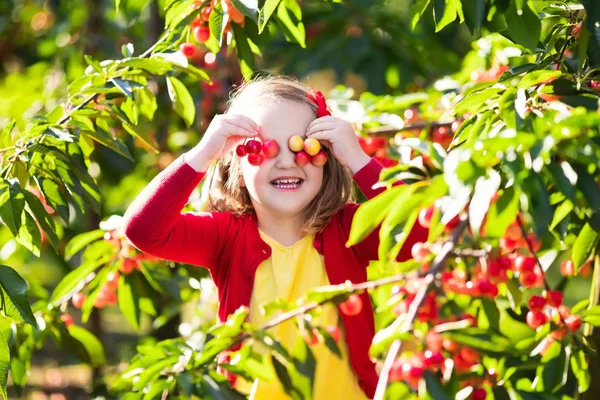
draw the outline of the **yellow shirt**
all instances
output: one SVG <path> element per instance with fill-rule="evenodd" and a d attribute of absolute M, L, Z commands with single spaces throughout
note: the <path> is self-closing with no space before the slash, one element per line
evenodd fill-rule
<path fill-rule="evenodd" d="M 250 304 L 249 321 L 253 326 L 261 326 L 274 317 L 265 318 L 260 311 L 260 304 L 280 298 L 289 301 L 294 301 L 303 296 L 311 288 L 329 284 L 322 256 L 313 247 L 314 235 L 307 235 L 292 246 L 284 246 L 260 231 L 261 238 L 272 248 L 271 257 L 260 264 L 256 272 Z M 319 317 L 318 325 L 323 327 L 338 325 L 342 334 L 338 345 L 343 358 L 336 357 L 323 343 L 311 347 L 317 363 L 316 365 L 313 395 L 313 400 L 342 400 L 367 399 L 358 382 L 347 355 L 348 351 L 337 308 L 328 303 Z M 276 400 L 291 399 L 285 393 L 277 378 L 270 382 L 258 380 L 254 382 L 247 382 L 239 378 L 235 388 L 248 395 L 248 399 L 264 400 Z M 298 334 L 296 320 L 292 319 L 276 326 L 270 331 L 290 352 Z"/>

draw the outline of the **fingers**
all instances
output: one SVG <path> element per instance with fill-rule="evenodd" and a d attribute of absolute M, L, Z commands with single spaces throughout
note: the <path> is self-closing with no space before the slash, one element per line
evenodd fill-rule
<path fill-rule="evenodd" d="M 321 131 L 334 129 L 337 125 L 333 118 L 329 119 L 328 117 L 322 117 L 312 122 L 309 126 L 307 130 L 307 136 L 310 136 L 315 133 Z"/>
<path fill-rule="evenodd" d="M 226 130 L 226 136 L 230 136 L 237 135 L 248 137 L 256 137 L 259 133 L 257 129 L 256 129 L 250 124 L 246 121 L 239 119 L 241 120 L 228 120 L 224 121 L 225 126 Z"/>
<path fill-rule="evenodd" d="M 326 131 L 321 131 L 313 133 L 306 135 L 309 137 L 314 138 L 320 141 L 323 141 L 334 142 L 336 138 L 336 135 L 332 134 L 335 131 L 328 130 Z"/>

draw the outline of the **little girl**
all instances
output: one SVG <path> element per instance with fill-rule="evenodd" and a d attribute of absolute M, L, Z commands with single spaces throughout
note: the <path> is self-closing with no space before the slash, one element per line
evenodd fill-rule
<path fill-rule="evenodd" d="M 345 246 L 357 204 L 350 203 L 353 178 L 367 198 L 371 198 L 384 189 L 373 190 L 383 167 L 362 151 L 353 128 L 349 123 L 329 115 L 323 98 L 292 80 L 281 78 L 263 78 L 243 85 L 232 97 L 227 113 L 215 117 L 198 145 L 180 157 L 151 181 L 131 205 L 125 215 L 124 233 L 131 243 L 144 252 L 164 259 L 206 267 L 218 288 L 219 304 L 218 318 L 222 322 L 242 305 L 249 307 L 249 322 L 260 327 L 267 321 L 260 312 L 260 304 L 275 299 L 296 300 L 312 287 L 350 282 L 357 283 L 367 281 L 366 268 L 370 260 L 377 259 L 378 233 L 374 232 L 360 244 L 349 248 Z M 368 352 L 374 333 L 374 317 L 369 295 L 365 292 L 360 295 L 364 306 L 358 315 L 348 316 L 339 312 L 336 306 L 325 307 L 320 318 L 321 326 L 340 325 L 343 339 L 339 341 L 342 359 L 333 355 L 323 344 L 312 347 L 317 363 L 313 393 L 316 400 L 373 398 L 379 376 Z M 254 399 L 288 399 L 279 382 L 244 382 L 238 379 L 235 387 Z M 215 160 L 208 179 L 209 211 L 181 213 L 192 192 L 203 179 Z M 290 138 L 297 135 L 303 138 L 314 138 L 325 146 L 326 162 L 313 158 L 310 163 Z M 289 349 L 293 344 L 297 333 L 292 320 L 275 327 L 274 335 Z M 413 242 L 426 241 L 426 232 L 421 227 L 412 232 L 398 259 L 407 259 Z M 259 157 L 236 147 L 250 140 L 268 141 Z"/>

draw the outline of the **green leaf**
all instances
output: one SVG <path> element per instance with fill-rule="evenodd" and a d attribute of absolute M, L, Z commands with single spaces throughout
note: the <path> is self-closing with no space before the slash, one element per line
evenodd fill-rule
<path fill-rule="evenodd" d="M 10 364 L 10 352 L 7 338 L 0 332 L 0 393 L 4 399 L 8 399 L 7 392 L 7 387 L 8 375 Z"/>
<path fill-rule="evenodd" d="M 124 57 L 128 58 L 133 56 L 134 50 L 134 46 L 132 43 L 128 43 L 121 46 L 121 51 Z"/>
<path fill-rule="evenodd" d="M 89 362 L 92 367 L 98 367 L 104 365 L 106 362 L 104 351 L 102 344 L 97 337 L 83 327 L 73 324 L 68 329 L 70 335 L 76 340 L 82 344 L 89 358 Z"/>
<path fill-rule="evenodd" d="M 512 344 L 510 340 L 503 336 L 484 330 L 476 328 L 468 328 L 458 332 L 447 332 L 442 335 L 458 343 L 472 347 L 477 350 L 492 353 L 512 352 Z"/>
<path fill-rule="evenodd" d="M 271 355 L 271 360 L 279 381 L 281 383 L 284 390 L 287 394 L 291 394 L 294 390 L 290 375 L 286 366 L 281 363 L 274 355 Z M 292 396 L 295 398 L 297 397 Z"/>
<path fill-rule="evenodd" d="M 63 278 L 55 288 L 49 301 L 55 307 L 61 304 L 72 297 L 72 295 L 82 289 L 85 284 L 95 277 L 95 270 L 102 265 L 112 260 L 112 254 L 108 254 L 99 259 L 86 262 L 73 270 Z"/>
<path fill-rule="evenodd" d="M 473 36 L 480 31 L 483 21 L 485 17 L 486 5 L 486 0 L 473 0 L 471 1 L 462 2 L 462 6 L 464 10 L 466 24 L 470 31 Z"/>
<path fill-rule="evenodd" d="M 517 191 L 514 186 L 512 186 L 503 190 L 499 198 L 494 203 L 490 205 L 485 226 L 485 232 L 487 236 L 498 238 L 503 236 L 508 226 L 514 222 L 518 211 L 519 203 L 519 196 Z"/>
<path fill-rule="evenodd" d="M 15 270 L 8 266 L 0 265 L 0 308 L 4 315 L 16 321 L 27 323 L 37 328 L 37 323 L 30 307 L 27 294 L 28 284 Z"/>
<path fill-rule="evenodd" d="M 92 57 L 84 54 L 84 58 L 88 64 L 88 65 L 92 67 L 92 70 L 94 70 L 100 74 L 100 75 L 104 75 L 104 72 L 99 62 Z M 88 72 L 92 73 L 86 69 L 86 74 L 90 74 Z"/>
<path fill-rule="evenodd" d="M 411 16 L 412 14 L 411 23 L 411 29 L 414 30 L 422 16 L 425 12 L 430 4 L 431 0 L 416 0 L 413 5 L 411 9 Z"/>
<path fill-rule="evenodd" d="M 501 179 L 500 175 L 495 170 L 489 170 L 488 173 L 489 177 L 483 176 L 478 177 L 476 182 L 473 196 L 469 205 L 469 222 L 471 230 L 476 237 L 480 236 L 481 227 L 489 209 L 492 200 L 500 187 Z"/>
<path fill-rule="evenodd" d="M 283 0 L 277 10 L 277 18 L 279 25 L 287 41 L 298 43 L 302 48 L 306 48 L 305 39 L 305 30 L 304 25 L 302 22 L 302 11 L 296 0 Z"/>
<path fill-rule="evenodd" d="M 450 396 L 446 392 L 443 387 L 438 377 L 433 375 L 430 371 L 425 371 L 424 375 L 426 387 L 427 392 L 432 399 L 439 400 L 450 400 Z"/>
<path fill-rule="evenodd" d="M 21 226 L 17 235 L 15 236 L 15 240 L 26 248 L 30 251 L 35 255 L 39 257 L 41 248 L 41 234 L 39 228 L 31 214 L 27 211 L 24 211 L 21 216 Z"/>
<path fill-rule="evenodd" d="M 537 46 L 541 32 L 541 23 L 537 14 L 532 9 L 529 1 L 524 6 L 521 11 L 517 11 L 517 7 L 516 2 L 511 2 L 508 9 L 504 15 L 508 26 L 508 32 L 511 38 L 514 42 L 534 51 Z"/>
<path fill-rule="evenodd" d="M 473 108 L 477 108 L 474 106 L 484 106 L 486 101 L 491 99 L 504 90 L 505 89 L 499 88 L 492 87 L 473 92 L 468 95 L 456 105 L 455 110 L 456 114 L 460 115 L 466 112 L 474 112 Z"/>
<path fill-rule="evenodd" d="M 258 24 L 258 15 L 259 9 L 257 0 L 231 0 L 231 2 L 237 10 L 239 10 L 243 15 L 247 16 L 253 20 L 255 24 Z"/>
<path fill-rule="evenodd" d="M 109 136 L 107 133 L 100 129 L 93 131 L 86 131 L 81 133 L 88 136 L 92 139 L 126 158 L 131 161 L 134 161 L 127 147 L 120 139 Z"/>
<path fill-rule="evenodd" d="M 552 230 L 565 218 L 570 214 L 573 209 L 573 202 L 567 199 L 565 199 L 561 204 L 556 207 L 554 214 L 553 219 L 550 225 L 549 229 Z"/>
<path fill-rule="evenodd" d="M 599 231 L 596 220 L 600 219 L 600 214 L 596 214 L 590 222 L 586 223 L 579 233 L 573 245 L 572 254 L 572 261 L 577 269 L 583 265 L 593 253 L 598 241 L 598 231 Z"/>
<path fill-rule="evenodd" d="M 12 178 L 14 179 L 0 181 L 0 216 L 3 222 L 9 229 L 14 236 L 18 234 L 22 224 L 22 216 L 25 205 L 25 199 L 20 187 L 17 178 Z"/>
<path fill-rule="evenodd" d="M 259 33 L 262 33 L 272 15 L 277 8 L 281 0 L 266 0 L 264 4 L 262 9 L 260 9 L 258 17 L 258 23 Z"/>
<path fill-rule="evenodd" d="M 252 52 L 250 44 L 249 45 L 250 40 L 246 33 L 244 29 L 236 24 L 232 25 L 236 45 L 237 53 L 243 78 L 247 81 L 251 79 L 253 73 L 254 61 L 254 53 Z"/>
<path fill-rule="evenodd" d="M 399 196 L 403 196 L 405 191 L 411 193 L 415 190 L 409 185 L 402 185 L 393 187 L 381 193 L 372 199 L 360 205 L 354 215 L 348 241 L 345 246 L 349 247 L 359 243 L 380 224 L 387 214 L 391 207 L 394 199 Z"/>
<path fill-rule="evenodd" d="M 63 195 L 60 187 L 54 180 L 36 175 L 34 175 L 34 179 L 43 194 L 46 201 L 60 216 L 68 225 L 70 222 L 70 214 L 69 205 Z"/>
<path fill-rule="evenodd" d="M 118 299 L 119 307 L 126 318 L 135 329 L 139 332 L 141 315 L 140 302 L 140 298 L 135 289 L 135 285 L 133 281 L 133 277 L 135 274 L 126 275 L 122 274 L 119 279 L 118 292 Z"/>
<path fill-rule="evenodd" d="M 292 354 L 293 358 L 293 362 L 289 369 L 290 377 L 294 386 L 300 393 L 304 399 L 312 399 L 316 365 L 316 361 L 312 352 L 312 351 L 302 336 L 298 335 L 294 345 Z"/>
<path fill-rule="evenodd" d="M 105 233 L 103 229 L 93 230 L 94 231 L 85 232 L 76 236 L 70 240 L 65 249 L 65 260 L 70 260 L 73 256 L 92 242 L 97 240 L 103 238 Z"/>
<path fill-rule="evenodd" d="M 48 213 L 44 207 L 41 202 L 35 195 L 30 192 L 26 190 L 27 191 L 23 191 L 26 201 L 34 216 L 36 221 L 37 221 L 45 233 L 50 243 L 54 249 L 58 251 L 58 237 L 56 233 L 56 229 L 54 221 Z"/>
<path fill-rule="evenodd" d="M 591 378 L 586 357 L 584 350 L 577 350 L 573 352 L 570 361 L 571 367 L 574 374 L 578 381 L 578 392 L 583 393 L 587 391 L 589 387 L 591 382 Z"/>
<path fill-rule="evenodd" d="M 224 29 L 229 19 L 228 15 L 224 13 L 221 1 L 214 6 L 209 18 L 209 26 L 211 34 L 217 41 L 220 48 L 222 44 L 223 36 Z"/>
<path fill-rule="evenodd" d="M 193 99 L 186 87 L 181 81 L 174 77 L 168 75 L 167 80 L 167 85 L 169 96 L 173 104 L 174 109 L 184 120 L 187 126 L 191 126 L 194 120 L 196 111 Z"/>
<path fill-rule="evenodd" d="M 452 22 L 459 16 L 462 23 L 463 22 L 462 13 L 462 4 L 460 0 L 434 0 L 434 10 L 433 10 L 436 27 L 436 32 L 438 32 Z"/>
<path fill-rule="evenodd" d="M 524 75 L 517 87 L 527 89 L 532 86 L 537 85 L 546 81 L 552 78 L 556 78 L 562 75 L 562 71 L 535 70 Z"/>

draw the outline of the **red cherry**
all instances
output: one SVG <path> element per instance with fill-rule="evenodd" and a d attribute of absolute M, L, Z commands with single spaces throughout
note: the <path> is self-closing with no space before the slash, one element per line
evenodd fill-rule
<path fill-rule="evenodd" d="M 527 323 L 532 329 L 536 329 L 546 323 L 548 319 L 546 315 L 542 312 L 538 311 L 529 311 L 527 314 L 526 319 Z"/>
<path fill-rule="evenodd" d="M 79 293 L 77 293 L 73 295 L 72 299 L 72 303 L 74 307 L 80 309 L 83 305 L 85 301 L 86 297 L 85 294 Z"/>
<path fill-rule="evenodd" d="M 581 320 L 579 316 L 575 315 L 571 315 L 565 319 L 565 323 L 570 331 L 574 332 L 580 329 L 581 325 Z"/>
<path fill-rule="evenodd" d="M 522 232 L 517 220 L 515 220 L 507 229 L 503 237 L 506 238 L 516 241 L 522 238 Z"/>
<path fill-rule="evenodd" d="M 553 307 L 558 307 L 562 304 L 563 300 L 563 296 L 562 292 L 558 291 L 544 291 L 544 296 L 547 300 L 548 304 Z"/>
<path fill-rule="evenodd" d="M 431 220 L 433 215 L 434 209 L 433 207 L 428 207 L 421 210 L 418 216 L 418 221 L 421 226 L 425 228 L 429 228 L 431 225 Z"/>
<path fill-rule="evenodd" d="M 276 141 L 274 140 L 266 140 L 262 145 L 262 151 L 264 155 L 268 158 L 272 158 L 276 156 L 277 155 L 279 151 L 279 147 Z"/>
<path fill-rule="evenodd" d="M 477 351 L 469 347 L 464 346 L 460 350 L 460 355 L 462 358 L 468 362 L 474 363 L 478 363 L 479 362 L 481 358 L 481 354 Z"/>
<path fill-rule="evenodd" d="M 118 283 L 120 276 L 119 272 L 117 271 L 113 271 L 108 274 L 106 285 L 111 289 L 114 290 L 118 287 Z"/>
<path fill-rule="evenodd" d="M 498 293 L 498 289 L 497 286 L 492 283 L 488 280 L 481 280 L 477 282 L 477 288 L 479 292 L 483 295 L 488 295 L 491 297 L 496 297 Z"/>
<path fill-rule="evenodd" d="M 513 240 L 512 239 L 503 237 L 504 238 L 500 238 L 500 246 L 504 251 L 511 252 L 518 248 L 517 247 L 517 241 Z"/>
<path fill-rule="evenodd" d="M 203 43 L 207 42 L 210 36 L 210 30 L 208 27 L 198 26 L 193 29 L 193 33 L 194 37 L 199 43 Z"/>
<path fill-rule="evenodd" d="M 334 325 L 329 325 L 331 326 L 327 326 L 325 329 L 332 337 L 336 343 L 340 343 L 339 342 L 341 338 L 341 333 L 339 327 Z"/>
<path fill-rule="evenodd" d="M 522 255 L 520 255 L 515 258 L 514 265 L 516 269 L 517 270 L 523 272 L 533 272 L 535 269 L 537 263 L 535 258 Z"/>
<path fill-rule="evenodd" d="M 248 152 L 247 151 L 246 146 L 242 144 L 241 144 L 236 147 L 236 153 L 238 157 L 242 157 L 246 156 Z"/>
<path fill-rule="evenodd" d="M 543 309 L 546 304 L 546 300 L 541 296 L 537 295 L 533 295 L 529 300 L 528 304 L 531 311 L 540 311 Z"/>
<path fill-rule="evenodd" d="M 531 245 L 533 252 L 537 252 L 540 250 L 542 243 L 540 239 L 534 234 L 533 233 L 526 236 L 528 241 Z"/>
<path fill-rule="evenodd" d="M 449 339 L 443 339 L 442 344 L 443 348 L 448 351 L 448 352 L 453 353 L 457 352 L 460 348 L 459 344 Z"/>
<path fill-rule="evenodd" d="M 106 286 L 105 285 L 100 293 L 104 292 L 103 294 L 104 296 L 104 300 L 107 305 L 113 305 L 117 304 L 118 300 L 117 294 L 115 292 L 111 291 L 111 289 Z M 107 290 L 105 292 L 105 289 L 109 289 Z"/>
<path fill-rule="evenodd" d="M 133 259 L 129 258 L 125 258 L 121 267 L 121 271 L 126 275 L 130 274 L 139 267 L 139 262 Z"/>
<path fill-rule="evenodd" d="M 424 365 L 429 368 L 439 366 L 443 364 L 444 362 L 444 357 L 441 352 L 438 351 L 434 352 L 430 350 L 426 350 L 424 353 Z"/>
<path fill-rule="evenodd" d="M 187 43 L 182 43 L 180 46 L 180 51 L 188 58 L 190 58 L 194 56 L 196 52 L 196 47 L 193 43 L 185 42 Z"/>
<path fill-rule="evenodd" d="M 201 19 L 206 22 L 208 22 L 210 18 L 210 16 L 213 10 L 213 7 L 211 6 L 207 6 L 203 8 L 201 12 Z"/>
<path fill-rule="evenodd" d="M 297 165 L 302 166 L 300 167 L 307 165 L 310 161 L 310 157 L 307 153 L 302 150 L 295 154 L 295 161 Z"/>
<path fill-rule="evenodd" d="M 327 154 L 324 150 L 320 150 L 316 155 L 312 156 L 311 155 L 310 161 L 314 166 L 319 167 L 320 167 L 326 164 L 328 158 Z"/>
<path fill-rule="evenodd" d="M 471 394 L 471 400 L 485 400 L 487 396 L 487 393 L 485 389 L 481 388 L 475 388 Z"/>
<path fill-rule="evenodd" d="M 566 277 L 570 277 L 575 275 L 575 270 L 574 263 L 570 260 L 566 260 L 561 263 L 560 270 L 561 274 Z"/>
<path fill-rule="evenodd" d="M 390 382 L 394 382 L 401 381 L 404 379 L 403 367 L 404 363 L 396 359 L 393 363 L 389 373 L 389 377 L 388 378 Z"/>
<path fill-rule="evenodd" d="M 415 261 L 419 262 L 424 260 L 427 259 L 430 253 L 427 243 L 419 242 L 417 242 L 412 246 L 411 253 L 412 256 Z"/>
<path fill-rule="evenodd" d="M 425 337 L 428 349 L 432 351 L 433 352 L 440 352 L 442 349 L 443 337 L 438 333 L 432 330 L 431 330 L 427 332 L 426 337 Z"/>
<path fill-rule="evenodd" d="M 347 316 L 354 316 L 360 313 L 362 309 L 362 301 L 358 294 L 352 294 L 347 300 L 340 304 L 339 308 L 342 313 Z"/>
<path fill-rule="evenodd" d="M 245 147 L 248 154 L 258 154 L 261 152 L 262 148 L 262 143 L 256 140 L 251 140 L 246 143 Z"/>
<path fill-rule="evenodd" d="M 251 165 L 256 166 L 260 166 L 263 161 L 263 156 L 262 154 L 258 154 L 250 153 L 252 154 L 248 154 L 248 161 Z"/>
<path fill-rule="evenodd" d="M 535 286 L 537 282 L 537 277 L 535 273 L 533 272 L 522 272 L 519 276 L 519 280 L 521 284 L 525 287 L 529 288 Z"/>
<path fill-rule="evenodd" d="M 66 314 L 66 313 L 61 315 L 61 319 L 67 328 L 69 328 L 73 323 L 73 318 L 70 314 Z"/>
<path fill-rule="evenodd" d="M 459 215 L 457 215 L 449 221 L 445 226 L 445 228 L 444 228 L 446 232 L 451 232 L 457 227 L 460 222 L 460 218 Z"/>
<path fill-rule="evenodd" d="M 309 346 L 313 346 L 318 344 L 319 342 L 319 338 L 315 329 L 311 329 L 310 331 L 304 331 L 303 335 L 306 342 Z"/>

